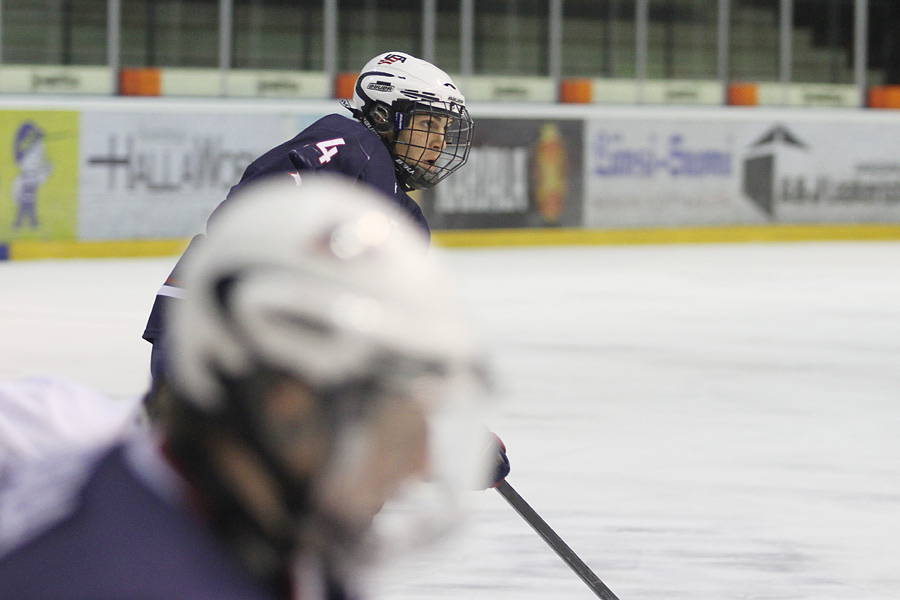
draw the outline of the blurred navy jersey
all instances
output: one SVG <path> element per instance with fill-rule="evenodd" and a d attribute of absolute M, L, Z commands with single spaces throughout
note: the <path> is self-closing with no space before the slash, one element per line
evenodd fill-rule
<path fill-rule="evenodd" d="M 25 468 L 11 474 L 0 491 L 0 506 L 4 506 L 4 519 L 0 526 L 0 597 L 20 600 L 139 599 L 160 598 L 203 600 L 277 600 L 252 578 L 232 554 L 190 509 L 178 502 L 178 489 L 154 489 L 150 477 L 139 475 L 125 446 L 116 446 L 106 454 L 70 456 L 46 469 Z"/>
<path fill-rule="evenodd" d="M 136 600 L 159 599 L 184 600 L 286 600 L 280 593 L 276 595 L 250 573 L 202 515 L 183 480 L 164 459 L 153 437 L 135 436 L 124 443 L 66 455 L 41 462 L 24 463 L 5 473 L 0 485 L 0 598 L 20 600 Z M 349 596 L 339 584 L 320 573 L 293 572 L 293 587 L 322 588 L 324 600 L 348 600 Z"/>
<path fill-rule="evenodd" d="M 429 226 L 419 206 L 399 185 L 396 177 L 393 160 L 387 147 L 379 136 L 357 120 L 334 113 L 317 121 L 292 139 L 265 153 L 248 166 L 238 184 L 231 188 L 225 202 L 232 201 L 245 186 L 265 178 L 292 177 L 300 186 L 304 173 L 310 172 L 339 174 L 373 187 L 395 202 L 430 239 Z M 178 279 L 179 269 L 178 264 L 158 292 L 142 337 L 154 345 L 154 354 L 151 360 L 151 372 L 156 377 L 164 368 L 166 352 L 159 343 L 163 338 L 166 304 L 182 294 Z M 196 236 L 190 245 L 195 243 L 203 236 Z"/>

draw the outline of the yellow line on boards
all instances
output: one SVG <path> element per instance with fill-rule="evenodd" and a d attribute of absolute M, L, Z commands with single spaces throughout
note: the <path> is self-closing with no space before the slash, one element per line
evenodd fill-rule
<path fill-rule="evenodd" d="M 148 257 L 178 255 L 187 247 L 189 240 L 183 239 L 158 239 L 156 240 L 95 241 L 14 241 L 9 243 L 9 258 L 16 260 L 74 258 L 109 258 Z"/>
<path fill-rule="evenodd" d="M 861 241 L 900 240 L 900 224 L 827 224 L 823 225 L 783 225 L 614 229 L 609 230 L 568 228 L 524 229 L 438 230 L 432 232 L 434 245 L 444 247 L 505 247 L 579 245 L 600 245 L 771 242 L 856 240 Z M 113 258 L 177 256 L 182 253 L 189 243 L 189 239 L 156 239 L 150 240 L 98 241 L 12 241 L 7 244 L 9 257 L 13 260 L 76 258 Z"/>
<path fill-rule="evenodd" d="M 447 247 L 526 246 L 572 245 L 658 244 L 801 241 L 864 240 L 900 240 L 900 224 L 873 224 L 843 225 L 785 225 L 617 229 L 609 230 L 566 228 L 550 229 L 514 229 L 434 231 L 433 236 L 435 245 Z"/>

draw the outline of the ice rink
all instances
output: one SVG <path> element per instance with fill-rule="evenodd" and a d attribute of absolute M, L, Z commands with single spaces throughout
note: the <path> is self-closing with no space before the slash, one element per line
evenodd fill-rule
<path fill-rule="evenodd" d="M 494 361 L 500 407 L 494 428 L 507 444 L 513 468 L 509 481 L 622 600 L 832 599 L 889 600 L 900 598 L 900 243 L 820 243 L 457 250 L 444 254 Z M 0 262 L 0 378 L 47 372 L 76 378 L 121 399 L 146 388 L 149 347 L 140 337 L 153 297 L 175 258 Z M 405 561 L 377 579 L 377 599 L 551 600 L 592 598 L 593 594 L 494 491 L 472 494 L 477 510 L 464 532 L 449 544 Z"/>

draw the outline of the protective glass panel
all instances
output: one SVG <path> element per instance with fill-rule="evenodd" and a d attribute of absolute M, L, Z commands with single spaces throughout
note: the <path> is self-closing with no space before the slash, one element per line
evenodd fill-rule
<path fill-rule="evenodd" d="M 474 20 L 473 73 L 478 74 L 489 74 L 521 76 L 547 75 L 548 71 L 548 46 L 547 42 L 548 2 L 536 0 L 494 0 L 490 2 L 476 2 Z"/>
<path fill-rule="evenodd" d="M 795 0 L 793 12 L 792 54 L 791 77 L 792 81 L 804 83 L 827 83 L 850 84 L 854 83 L 853 59 L 854 55 L 854 0 Z"/>
<path fill-rule="evenodd" d="M 358 72 L 372 57 L 385 52 L 398 51 L 420 56 L 422 23 L 421 2 L 410 2 L 406 0 L 338 0 L 338 49 L 337 53 L 338 71 Z"/>
<path fill-rule="evenodd" d="M 779 0 L 732 0 L 731 18 L 730 79 L 736 81 L 750 81 L 763 82 L 780 80 L 780 35 L 779 31 L 780 5 Z"/>
<path fill-rule="evenodd" d="M 15 2 L 9 1 L 0 3 L 2 30 L 2 59 L 5 64 L 54 65 L 103 65 L 107 63 L 107 13 L 105 0 L 34 0 L 27 2 Z"/>
<path fill-rule="evenodd" d="M 323 4 L 321 0 L 299 0 L 274 2 L 265 0 L 233 0 L 233 47 L 232 64 L 234 68 L 253 69 L 320 70 L 324 69 L 323 50 Z"/>
<path fill-rule="evenodd" d="M 635 76 L 635 0 L 611 0 L 599 3 L 594 0 L 566 0 L 563 5 L 562 72 L 564 76 L 591 77 L 630 78 Z"/>
<path fill-rule="evenodd" d="M 437 0 L 436 5 L 434 54 L 434 64 L 451 75 L 461 73 L 460 50 L 460 37 L 461 33 L 460 20 L 460 0 Z"/>
<path fill-rule="evenodd" d="M 900 85 L 900 3 L 896 0 L 869 0 L 868 73 L 869 84 L 880 85 Z"/>
<path fill-rule="evenodd" d="M 657 79 L 713 79 L 717 78 L 718 0 L 653 0 L 649 3 L 648 32 L 648 54 L 647 77 Z"/>
<path fill-rule="evenodd" d="M 219 67 L 218 48 L 219 0 L 122 0 L 121 7 L 121 66 L 152 67 Z"/>

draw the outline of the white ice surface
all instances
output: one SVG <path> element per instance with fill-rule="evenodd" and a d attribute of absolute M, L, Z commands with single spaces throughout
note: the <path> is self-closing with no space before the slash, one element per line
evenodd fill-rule
<path fill-rule="evenodd" d="M 513 468 L 509 481 L 622 600 L 810 599 L 893 600 L 900 598 L 900 243 L 846 243 L 832 243 L 455 250 L 445 256 L 493 356 L 502 404 L 494 428 L 507 444 Z M 0 263 L 0 378 L 47 372 L 73 377 L 120 399 L 146 388 L 149 346 L 139 338 L 156 290 L 175 258 Z M 439 599 L 495 600 L 588 599 L 594 595 L 494 492 L 472 493 L 478 509 L 465 531 L 451 543 L 399 564 L 377 579 L 376 598 L 400 600 Z"/>

